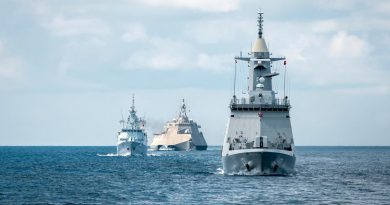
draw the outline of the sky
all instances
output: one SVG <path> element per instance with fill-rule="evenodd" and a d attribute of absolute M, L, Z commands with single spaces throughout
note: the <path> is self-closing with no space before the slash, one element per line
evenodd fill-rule
<path fill-rule="evenodd" d="M 223 139 L 229 113 L 228 105 L 233 94 L 234 56 L 247 54 L 257 35 L 257 13 L 260 8 L 264 15 L 264 37 L 273 56 L 285 56 L 287 60 L 287 93 L 292 104 L 291 117 L 295 145 L 328 145 L 379 146 L 390 145 L 390 59 L 390 1 L 336 0 L 265 1 L 255 0 L 122 0 L 113 1 L 97 0 L 76 1 L 38 0 L 1 0 L 0 8 L 0 145 L 115 145 L 121 115 L 127 115 L 133 93 L 138 114 L 147 120 L 147 128 L 150 142 L 153 134 L 162 130 L 164 123 L 177 115 L 181 99 L 185 99 L 190 110 L 189 116 L 201 125 L 205 138 L 209 145 L 220 145 Z M 247 64 L 237 63 L 237 93 L 241 94 L 246 86 Z M 275 62 L 273 69 L 282 74 L 272 80 L 280 98 L 283 91 L 283 66 Z"/>

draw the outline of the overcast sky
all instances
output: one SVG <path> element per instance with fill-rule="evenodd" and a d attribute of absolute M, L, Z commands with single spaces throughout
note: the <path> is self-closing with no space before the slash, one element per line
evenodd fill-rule
<path fill-rule="evenodd" d="M 235 55 L 247 54 L 257 34 L 257 11 L 261 8 L 264 13 L 264 36 L 273 55 L 287 57 L 288 94 L 292 102 L 291 120 L 296 145 L 390 145 L 390 1 L 336 0 L 269 1 L 249 0 L 189 0 L 69 1 L 35 1 L 1 0 L 0 8 L 0 145 L 115 145 L 121 113 L 127 114 L 133 92 L 136 96 L 136 106 L 139 114 L 146 117 L 149 136 L 161 130 L 164 123 L 177 115 L 181 98 L 185 98 L 190 109 L 189 116 L 201 125 L 207 142 L 211 145 L 220 145 L 223 139 L 229 113 L 228 106 L 232 93 Z M 241 62 L 238 66 L 237 92 L 241 93 L 246 84 L 246 65 Z M 282 75 L 274 78 L 274 88 L 282 95 Z M 275 64 L 274 69 L 279 72 L 283 71 L 281 64 Z"/>

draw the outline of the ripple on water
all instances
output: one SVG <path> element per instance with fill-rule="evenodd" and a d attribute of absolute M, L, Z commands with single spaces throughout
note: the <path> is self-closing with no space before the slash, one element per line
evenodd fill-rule
<path fill-rule="evenodd" d="M 0 147 L 0 204 L 41 203 L 56 203 L 129 204 L 276 204 L 368 204 L 385 204 L 389 202 L 390 185 L 390 148 L 374 149 L 358 148 L 348 149 L 333 147 L 327 148 L 297 147 L 296 174 L 285 177 L 259 176 L 235 176 L 225 175 L 221 166 L 220 149 L 198 152 L 149 152 L 147 156 L 139 157 L 115 157 L 115 147 Z"/>

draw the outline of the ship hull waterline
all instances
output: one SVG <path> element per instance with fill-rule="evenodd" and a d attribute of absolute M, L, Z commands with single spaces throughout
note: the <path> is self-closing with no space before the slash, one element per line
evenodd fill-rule
<path fill-rule="evenodd" d="M 118 156 L 145 156 L 147 153 L 147 147 L 145 144 L 137 142 L 129 141 L 125 141 L 127 142 L 121 142 L 121 143 L 117 145 L 117 152 Z"/>
<path fill-rule="evenodd" d="M 191 146 L 189 141 L 185 142 L 183 142 L 178 144 L 170 145 L 164 145 L 150 146 L 151 150 L 156 151 L 196 151 L 194 150 L 198 151 L 207 150 L 207 145 L 202 145 L 198 146 L 194 145 Z"/>
<path fill-rule="evenodd" d="M 285 176 L 290 175 L 294 173 L 295 161 L 296 159 L 294 155 L 288 153 L 267 151 L 263 150 L 256 151 L 252 151 L 232 153 L 222 157 L 224 174 L 231 175 L 264 175 Z"/>

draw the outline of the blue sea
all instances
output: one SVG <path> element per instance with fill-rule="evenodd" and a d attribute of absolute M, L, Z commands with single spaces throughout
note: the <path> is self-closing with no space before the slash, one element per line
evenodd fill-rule
<path fill-rule="evenodd" d="M 219 147 L 211 147 L 208 151 L 188 152 L 149 152 L 148 156 L 142 157 L 115 157 L 116 147 L 0 147 L 0 204 L 390 204 L 390 147 L 297 147 L 296 173 L 290 176 L 230 176 L 223 175 Z"/>

